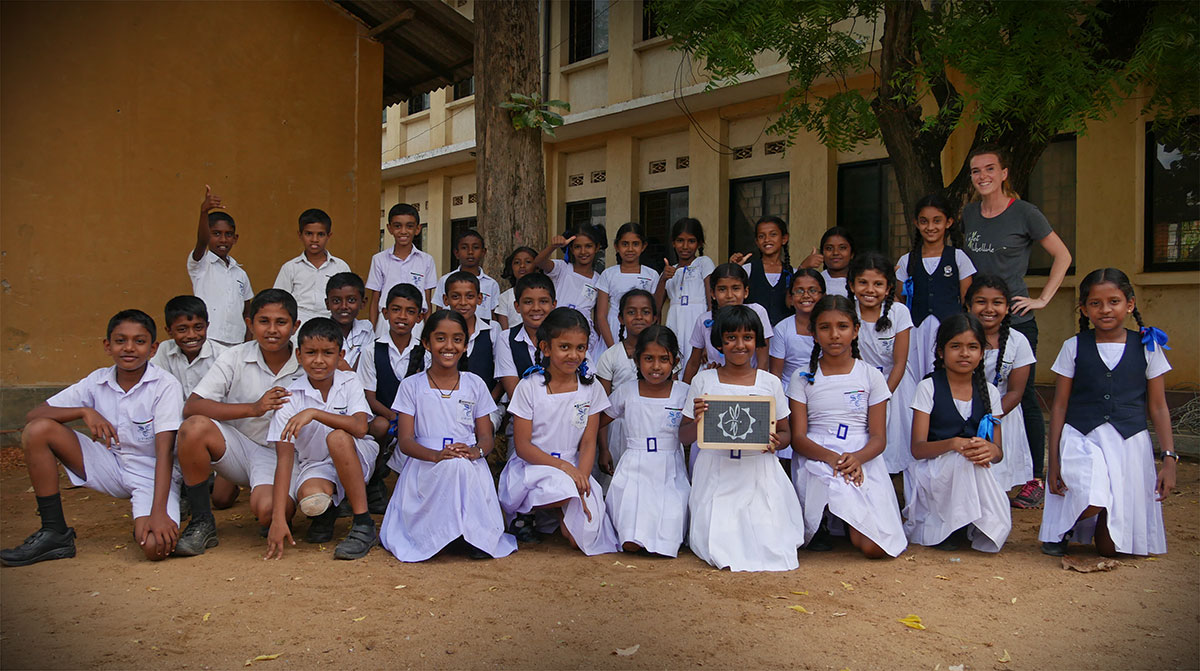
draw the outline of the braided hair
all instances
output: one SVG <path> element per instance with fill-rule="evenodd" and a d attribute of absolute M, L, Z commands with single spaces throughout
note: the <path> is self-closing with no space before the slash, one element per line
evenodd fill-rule
<path fill-rule="evenodd" d="M 944 369 L 944 349 L 951 340 L 960 334 L 966 332 L 971 332 L 979 343 L 981 354 L 986 348 L 986 336 L 982 324 L 976 316 L 970 313 L 956 313 L 940 324 L 936 337 L 935 359 L 934 366 L 935 370 Z M 990 413 L 991 400 L 987 387 L 985 368 L 985 357 L 981 355 L 979 363 L 972 371 L 972 383 L 975 395 L 979 397 Z"/>
<path fill-rule="evenodd" d="M 682 234 L 686 233 L 696 237 L 698 245 L 696 259 L 704 255 L 704 248 L 705 242 L 703 226 L 698 219 L 689 217 L 683 217 L 676 221 L 672 227 L 671 232 L 671 240 L 673 241 Z"/>
<path fill-rule="evenodd" d="M 741 282 L 745 287 L 749 287 L 749 277 L 743 268 L 739 265 L 731 263 L 724 263 L 715 267 L 709 277 L 710 286 L 714 288 L 714 296 L 711 302 L 710 309 L 714 314 L 714 318 L 718 307 L 715 296 L 715 288 L 717 283 L 723 279 L 732 278 Z"/>
<path fill-rule="evenodd" d="M 813 376 L 812 381 L 815 385 L 815 375 L 818 369 L 818 363 L 821 352 L 819 341 L 816 337 L 815 326 L 820 315 L 828 311 L 838 312 L 849 317 L 854 326 L 857 327 L 861 324 L 853 304 L 849 298 L 844 297 L 833 294 L 829 294 L 822 297 L 813 308 L 810 318 L 810 330 L 814 334 L 812 351 L 809 362 L 809 374 Z M 851 354 L 854 359 L 861 359 L 857 336 L 851 341 Z"/>
<path fill-rule="evenodd" d="M 580 330 L 585 336 L 585 340 L 590 338 L 591 332 L 586 319 L 583 314 L 574 308 L 564 307 L 557 307 L 549 313 L 537 330 L 536 337 L 538 345 L 535 357 L 535 364 L 544 368 L 543 372 L 544 384 L 548 385 L 551 380 L 551 370 L 541 352 L 541 345 L 545 343 L 549 345 L 553 339 L 570 330 Z M 578 373 L 579 382 L 588 386 L 594 382 L 594 376 L 589 373 Z"/>
<path fill-rule="evenodd" d="M 881 307 L 880 315 L 875 324 L 875 332 L 882 332 L 892 328 L 892 323 L 889 314 L 894 301 L 895 287 L 897 283 L 893 269 L 894 265 L 883 255 L 877 252 L 867 252 L 860 255 L 855 255 L 850 262 L 848 269 L 847 282 L 847 291 L 850 302 L 854 306 L 855 298 L 853 291 L 853 287 L 856 277 L 867 271 L 876 271 L 884 277 L 886 282 L 886 296 Z"/>
<path fill-rule="evenodd" d="M 672 368 L 676 365 L 680 358 L 678 339 L 671 329 L 659 324 L 650 324 L 638 337 L 635 347 L 634 357 L 637 380 L 644 380 L 640 367 L 640 358 L 650 344 L 656 344 L 664 348 L 672 359 Z"/>
<path fill-rule="evenodd" d="M 789 286 L 793 271 L 790 261 L 789 243 L 783 241 L 781 253 L 781 270 L 780 281 L 784 283 L 784 286 Z M 760 226 L 767 224 L 771 224 L 775 225 L 783 237 L 789 236 L 787 225 L 780 217 L 772 215 L 768 215 L 759 218 L 756 222 L 755 227 L 756 234 Z"/>
<path fill-rule="evenodd" d="M 914 225 L 910 230 L 911 246 L 906 265 L 906 273 L 909 278 L 914 277 L 918 266 L 921 262 L 923 243 L 923 238 L 916 226 L 922 211 L 927 208 L 933 208 L 941 212 L 946 219 L 948 223 L 944 239 L 945 246 L 962 248 L 961 231 L 960 227 L 954 225 L 957 219 L 954 211 L 944 197 L 939 194 L 930 194 L 920 199 L 915 206 L 913 212 Z"/>
<path fill-rule="evenodd" d="M 1116 268 L 1109 267 L 1091 271 L 1081 282 L 1079 286 L 1079 306 L 1080 310 L 1079 325 L 1080 332 L 1091 329 L 1091 324 L 1083 310 L 1091 290 L 1096 285 L 1108 283 L 1117 287 L 1125 296 L 1127 300 L 1134 301 L 1135 295 L 1131 282 L 1124 272 Z M 1132 315 L 1138 325 L 1139 331 L 1145 327 L 1142 316 L 1136 306 L 1132 309 Z"/>
<path fill-rule="evenodd" d="M 846 241 L 850 249 L 851 261 L 855 255 L 855 251 L 856 247 L 853 235 L 848 228 L 841 226 L 833 226 L 826 230 L 821 236 L 818 249 L 823 255 L 825 245 L 830 238 L 836 237 L 840 237 Z M 849 282 L 846 289 L 849 294 Z"/>
<path fill-rule="evenodd" d="M 1005 315 L 999 326 L 996 370 L 992 384 L 999 385 L 1002 380 L 1002 371 L 1007 341 L 1010 335 L 1012 314 L 1010 309 L 1012 297 L 1007 285 L 1002 278 L 995 274 L 977 273 L 972 278 L 972 282 L 966 293 L 966 303 L 969 309 L 976 294 L 981 290 L 987 288 L 999 291 L 1004 298 L 1006 305 Z"/>
<path fill-rule="evenodd" d="M 605 228 L 601 225 L 594 225 L 587 223 L 583 223 L 576 229 L 564 235 L 568 238 L 572 237 L 583 236 L 591 240 L 596 245 L 596 250 L 592 264 L 593 270 L 601 270 L 603 261 L 604 251 L 608 246 Z M 564 261 L 573 265 L 570 252 L 570 244 L 563 249 Z"/>
<path fill-rule="evenodd" d="M 658 306 L 652 295 L 647 290 L 635 288 L 628 291 L 620 297 L 618 314 L 620 323 L 617 340 L 622 343 L 625 339 L 626 328 L 623 320 L 624 312 L 630 299 L 639 297 L 644 298 L 649 302 L 653 314 L 656 320 L 659 315 Z"/>

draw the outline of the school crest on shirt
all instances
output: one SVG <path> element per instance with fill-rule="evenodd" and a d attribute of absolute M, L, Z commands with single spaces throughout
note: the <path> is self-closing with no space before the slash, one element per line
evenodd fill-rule
<path fill-rule="evenodd" d="M 467 399 L 458 399 L 459 419 L 468 424 L 472 423 L 475 420 L 474 413 L 475 402 Z"/>
<path fill-rule="evenodd" d="M 947 264 L 947 265 L 943 267 L 943 276 L 946 278 L 951 278 L 954 273 L 954 269 L 952 265 Z"/>
<path fill-rule="evenodd" d="M 868 395 L 866 390 L 855 390 L 843 392 L 844 400 L 847 410 L 854 412 L 865 412 L 867 408 Z"/>
<path fill-rule="evenodd" d="M 154 436 L 154 425 L 153 418 L 144 421 L 130 420 L 136 437 L 139 442 L 148 442 L 153 440 Z"/>
<path fill-rule="evenodd" d="M 895 337 L 894 335 L 890 337 L 879 338 L 877 341 L 884 353 L 890 356 L 894 351 L 894 341 Z"/>
<path fill-rule="evenodd" d="M 666 408 L 667 414 L 667 422 L 669 427 L 673 429 L 678 429 L 681 424 L 683 415 L 682 408 L 671 408 Z"/>
<path fill-rule="evenodd" d="M 639 276 L 637 279 L 638 288 L 645 290 L 649 289 L 651 278 L 644 276 Z"/>
<path fill-rule="evenodd" d="M 425 274 L 413 271 L 410 271 L 410 277 L 414 285 L 420 287 Z"/>
<path fill-rule="evenodd" d="M 726 438 L 732 440 L 741 440 L 750 434 L 756 421 L 747 408 L 743 407 L 739 404 L 734 404 L 719 415 L 717 426 Z"/>
<path fill-rule="evenodd" d="M 573 409 L 574 411 L 571 419 L 572 423 L 575 428 L 582 429 L 586 427 L 588 419 L 591 402 L 585 402 L 583 403 L 575 403 Z"/>
<path fill-rule="evenodd" d="M 589 301 L 594 299 L 596 295 L 597 291 L 595 286 L 591 284 L 584 284 L 584 299 Z"/>

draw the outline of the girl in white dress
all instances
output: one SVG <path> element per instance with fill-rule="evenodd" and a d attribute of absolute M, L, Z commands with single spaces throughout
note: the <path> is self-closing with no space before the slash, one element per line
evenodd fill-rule
<path fill-rule="evenodd" d="M 825 265 L 821 273 L 825 282 L 826 294 L 842 296 L 847 296 L 847 278 L 849 265 L 855 255 L 855 249 L 853 237 L 849 230 L 840 226 L 835 226 L 826 230 L 820 240 L 820 248 L 815 250 L 802 262 L 801 267 L 816 268 Z"/>
<path fill-rule="evenodd" d="M 906 479 L 911 481 L 911 492 L 904 511 L 906 532 L 910 542 L 952 551 L 968 540 L 977 551 L 998 552 L 1011 532 L 1011 516 L 1005 492 L 988 471 L 1004 458 L 999 414 L 1001 410 L 1000 393 L 994 385 L 986 382 L 983 363 L 986 338 L 981 323 L 973 315 L 962 313 L 948 316 L 937 332 L 935 369 L 931 376 L 921 381 L 912 404 L 913 414 L 912 452 L 915 460 L 909 467 Z"/>
<path fill-rule="evenodd" d="M 420 340 L 432 357 L 429 369 L 403 380 L 393 405 L 398 417 L 398 447 L 409 459 L 398 478 L 381 526 L 380 543 L 401 561 L 416 562 L 428 559 L 459 538 L 463 539 L 473 560 L 507 556 L 516 550 L 516 540 L 504 531 L 504 521 L 486 456 L 492 450 L 494 430 L 490 413 L 496 408 L 490 392 L 480 377 L 459 369 L 467 344 L 465 319 L 456 312 L 441 309 L 428 318 Z"/>
<path fill-rule="evenodd" d="M 585 554 L 592 555 L 619 551 L 619 545 L 606 511 L 599 484 L 590 475 L 595 457 L 600 413 L 609 405 L 602 387 L 594 382 L 585 365 L 590 334 L 585 316 L 576 309 L 555 308 L 545 319 L 537 331 L 538 350 L 535 368 L 517 384 L 508 410 L 513 416 L 515 456 L 506 463 L 499 482 L 499 496 L 502 509 L 508 517 L 522 516 L 518 540 L 536 541 L 532 511 L 547 510 L 556 515 L 564 536 Z"/>
<path fill-rule="evenodd" d="M 511 287 L 500 294 L 495 313 L 495 317 L 502 331 L 506 331 L 522 323 L 522 317 L 516 306 L 515 287 L 518 280 L 529 273 L 542 271 L 533 263 L 538 253 L 532 247 L 522 246 L 513 250 L 504 261 L 501 278 L 509 281 Z"/>
<path fill-rule="evenodd" d="M 776 405 L 774 430 L 770 435 L 770 450 L 701 450 L 695 462 L 689 502 L 689 547 L 698 557 L 716 567 L 740 571 L 780 571 L 798 568 L 797 548 L 804 543 L 804 515 L 773 452 L 789 442 L 788 407 L 779 379 L 751 364 L 755 349 L 764 345 L 761 321 L 748 306 L 728 306 L 718 310 L 712 336 L 724 355 L 724 365 L 697 373 L 689 390 L 683 411 L 687 418 L 679 434 L 684 442 L 695 442 L 698 424 L 707 408 L 706 395 L 774 396 Z"/>
<path fill-rule="evenodd" d="M 606 348 L 593 323 L 600 274 L 594 270 L 598 255 L 602 254 L 607 242 L 602 230 L 584 223 L 568 237 L 556 235 L 547 247 L 538 254 L 534 261 L 535 266 L 541 269 L 553 281 L 558 305 L 575 309 L 584 315 L 590 329 L 589 354 L 592 361 L 596 361 Z M 554 260 L 550 257 L 558 248 L 563 250 L 564 260 Z"/>
<path fill-rule="evenodd" d="M 1006 284 L 998 275 L 975 274 L 967 291 L 966 302 L 968 308 L 982 323 L 988 343 L 984 354 L 985 378 L 997 387 L 1001 395 L 1003 460 L 989 469 L 1001 488 L 1007 491 L 1016 486 L 1024 484 L 1033 478 L 1033 462 L 1021 404 L 1023 390 L 1036 359 L 1028 340 L 1021 332 L 1010 328 L 1011 319 L 1010 314 L 1011 297 Z"/>
<path fill-rule="evenodd" d="M 675 557 L 684 537 L 690 488 L 679 436 L 688 385 L 673 380 L 673 372 L 678 360 L 678 343 L 671 329 L 655 324 L 642 331 L 636 342 L 635 354 L 638 370 L 636 379 L 620 385 L 610 397 L 610 407 L 605 410 L 606 419 L 624 419 L 625 425 L 623 455 L 606 494 L 606 506 L 623 550 L 630 552 L 641 550 L 660 555 Z"/>
<path fill-rule="evenodd" d="M 710 276 L 710 284 L 712 288 L 712 302 L 709 310 L 698 317 L 692 331 L 691 339 L 687 346 L 691 348 L 692 352 L 682 378 L 685 383 L 690 383 L 701 367 L 714 368 L 724 363 L 723 355 L 712 337 L 715 311 L 722 307 L 744 304 L 748 296 L 749 279 L 742 267 L 732 263 L 726 263 L 716 267 Z M 756 303 L 746 304 L 758 317 L 764 339 L 752 354 L 751 365 L 765 371 L 769 361 L 768 348 L 773 331 L 766 308 Z"/>
<path fill-rule="evenodd" d="M 795 491 L 803 508 L 806 548 L 813 551 L 831 550 L 830 522 L 836 530 L 843 525 L 851 543 L 870 559 L 899 555 L 907 545 L 893 488 L 880 455 L 885 447 L 887 405 L 891 394 L 881 372 L 858 359 L 859 320 L 848 298 L 828 294 L 815 305 L 811 317 L 815 341 L 807 370 L 797 370 L 789 386 L 793 456 L 791 467 Z"/>
<path fill-rule="evenodd" d="M 1094 538 L 1096 550 L 1107 557 L 1117 553 L 1143 555 L 1167 552 L 1161 502 L 1175 487 L 1178 456 L 1174 453 L 1170 417 L 1165 397 L 1163 375 L 1171 368 L 1165 357 L 1167 336 L 1157 329 L 1144 326 L 1128 276 L 1116 268 L 1104 268 L 1088 274 L 1080 284 L 1080 333 L 1064 343 L 1051 370 L 1058 374 L 1049 430 L 1048 488 L 1039 539 L 1043 541 L 1042 552 L 1058 556 L 1066 553 L 1069 540 L 1084 542 Z M 1148 410 L 1162 448 L 1162 468 L 1155 477 L 1153 449 L 1145 421 Z M 1123 321 L 1132 314 L 1142 332 L 1126 331 Z"/>
<path fill-rule="evenodd" d="M 933 370 L 937 330 L 941 320 L 962 311 L 966 301 L 965 296 L 971 277 L 976 271 L 966 252 L 950 244 L 955 222 L 954 212 L 944 198 L 936 194 L 923 197 L 915 207 L 915 229 L 911 235 L 914 245 L 912 251 L 901 256 L 895 267 L 895 274 L 902 287 L 902 295 L 912 316 L 914 327 L 910 340 L 910 355 L 909 368 L 915 380 L 921 380 Z"/>
<path fill-rule="evenodd" d="M 652 292 L 659 283 L 659 273 L 639 262 L 646 243 L 642 227 L 634 222 L 628 222 L 619 228 L 614 240 L 619 265 L 607 268 L 603 271 L 597 284 L 597 294 L 594 320 L 605 348 L 611 347 L 619 341 L 619 302 L 624 294 L 634 288 Z"/>
<path fill-rule="evenodd" d="M 781 380 L 786 394 L 794 372 L 808 363 L 813 347 L 813 339 L 810 329 L 810 317 L 812 309 L 824 294 L 824 279 L 818 271 L 810 268 L 797 268 L 792 278 L 787 300 L 794 313 L 774 326 L 773 335 L 769 343 L 769 371 Z M 792 451 L 790 446 L 779 451 L 778 455 L 781 460 L 791 459 Z"/>
<path fill-rule="evenodd" d="M 711 291 L 708 278 L 715 267 L 713 261 L 704 254 L 704 233 L 702 225 L 696 218 L 684 217 L 675 222 L 671 232 L 672 242 L 678 263 L 674 267 L 664 258 L 664 268 L 654 294 L 661 312 L 665 300 L 669 301 L 665 323 L 675 334 L 678 341 L 682 346 L 681 368 L 685 368 L 692 353 L 691 348 L 687 346 L 698 317 L 708 309 Z"/>
<path fill-rule="evenodd" d="M 912 322 L 907 307 L 894 301 L 896 283 L 890 260 L 877 252 L 868 252 L 855 257 L 850 265 L 849 276 L 851 299 L 856 305 L 861 325 L 859 340 L 863 361 L 881 372 L 884 376 L 891 394 L 887 416 L 887 443 L 883 456 L 888 473 L 901 473 L 913 459 L 908 445 L 911 437 L 911 415 L 909 408 L 917 380 L 906 373 Z"/>
<path fill-rule="evenodd" d="M 657 321 L 658 315 L 653 296 L 645 290 L 633 289 L 621 296 L 618 335 L 619 341 L 603 353 L 597 363 L 596 375 L 607 394 L 611 394 L 614 389 L 637 379 L 637 370 L 635 362 L 635 349 L 638 336 L 649 326 Z M 601 427 L 596 472 L 597 478 L 607 491 L 609 478 L 613 473 L 625 447 L 624 420 L 617 419 Z"/>

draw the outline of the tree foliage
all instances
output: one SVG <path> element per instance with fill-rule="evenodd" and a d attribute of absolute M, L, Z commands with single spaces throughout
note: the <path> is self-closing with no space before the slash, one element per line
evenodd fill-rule
<path fill-rule="evenodd" d="M 1200 49 L 1197 44 L 1200 4 L 1193 2 L 1158 2 L 1074 0 L 1031 2 L 982 0 L 655 0 L 652 7 L 662 33 L 672 37 L 676 47 L 699 58 L 712 75 L 710 87 L 725 86 L 757 71 L 754 56 L 775 51 L 791 68 L 789 84 L 771 131 L 789 139 L 804 128 L 832 149 L 849 150 L 880 137 L 893 161 L 906 210 L 924 193 L 943 190 L 953 198 L 963 199 L 969 187 L 965 166 L 948 186 L 942 182 L 940 156 L 952 131 L 966 124 L 977 125 L 972 145 L 998 144 L 1010 154 L 1010 176 L 1021 191 L 1035 162 L 1051 139 L 1059 133 L 1084 133 L 1088 123 L 1108 118 L 1119 104 L 1139 104 L 1160 135 L 1193 145 L 1195 124 L 1186 120 L 1200 105 Z"/>

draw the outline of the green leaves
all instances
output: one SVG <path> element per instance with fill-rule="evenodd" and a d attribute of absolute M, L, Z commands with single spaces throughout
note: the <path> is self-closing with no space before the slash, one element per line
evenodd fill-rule
<path fill-rule="evenodd" d="M 537 129 L 554 137 L 554 129 L 564 123 L 563 116 L 550 108 L 561 109 L 566 112 L 570 111 L 569 103 L 559 100 L 542 101 L 540 95 L 536 93 L 529 95 L 517 93 L 510 93 L 510 101 L 499 103 L 499 107 L 509 110 L 514 129 L 518 130 L 529 129 Z"/>

